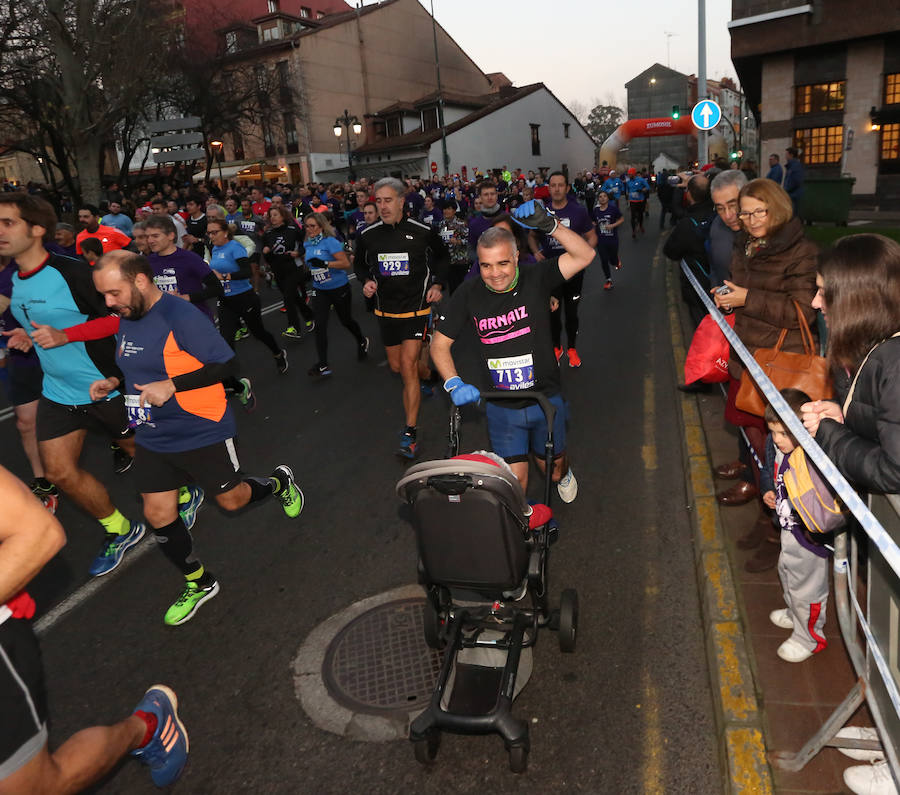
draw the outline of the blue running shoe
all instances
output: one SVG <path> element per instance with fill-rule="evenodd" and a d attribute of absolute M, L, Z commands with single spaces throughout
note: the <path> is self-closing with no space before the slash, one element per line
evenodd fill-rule
<path fill-rule="evenodd" d="M 134 712 L 141 711 L 155 715 L 158 722 L 154 735 L 145 746 L 132 750 L 131 754 L 149 767 L 153 782 L 158 787 L 165 787 L 175 782 L 181 774 L 188 758 L 189 748 L 189 739 L 186 730 L 177 713 L 178 700 L 176 694 L 169 688 L 164 685 L 157 684 L 148 689 Z"/>
<path fill-rule="evenodd" d="M 200 486 L 190 486 L 182 487 L 179 491 L 179 514 L 186 528 L 189 530 L 194 526 L 197 512 L 204 500 L 204 491 Z"/>
<path fill-rule="evenodd" d="M 418 443 L 415 437 L 405 431 L 400 434 L 400 444 L 397 450 L 397 454 L 401 457 L 408 459 L 414 459 L 418 451 Z"/>
<path fill-rule="evenodd" d="M 137 544 L 145 534 L 145 524 L 132 521 L 128 532 L 120 535 L 108 535 L 100 552 L 93 562 L 88 573 L 93 576 L 102 576 L 114 570 L 121 562 L 126 551 Z"/>

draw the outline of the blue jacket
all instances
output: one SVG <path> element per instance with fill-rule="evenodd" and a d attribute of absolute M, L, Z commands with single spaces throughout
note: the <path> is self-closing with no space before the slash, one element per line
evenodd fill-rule
<path fill-rule="evenodd" d="M 618 200 L 625 191 L 624 183 L 617 177 L 612 177 L 605 180 L 601 188 L 601 191 L 605 192 L 612 198 Z"/>
<path fill-rule="evenodd" d="M 783 187 L 795 204 L 803 194 L 804 170 L 801 162 L 796 159 L 788 159 L 784 165 L 785 173 Z"/>
<path fill-rule="evenodd" d="M 780 185 L 782 183 L 783 175 L 783 170 L 780 163 L 777 163 L 772 166 L 766 175 L 766 179 L 772 180 Z"/>
<path fill-rule="evenodd" d="M 636 176 L 628 181 L 627 185 L 628 199 L 636 202 L 645 200 L 649 196 L 650 188 L 647 180 L 640 176 Z"/>

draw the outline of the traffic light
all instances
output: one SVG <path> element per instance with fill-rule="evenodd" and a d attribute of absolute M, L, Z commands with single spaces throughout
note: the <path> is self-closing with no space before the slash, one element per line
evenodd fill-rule
<path fill-rule="evenodd" d="M 733 150 L 730 154 L 731 161 L 732 160 L 737 160 L 739 156 L 738 152 Z"/>
<path fill-rule="evenodd" d="M 677 121 L 680 117 L 680 105 L 676 104 L 672 106 L 671 117 Z"/>

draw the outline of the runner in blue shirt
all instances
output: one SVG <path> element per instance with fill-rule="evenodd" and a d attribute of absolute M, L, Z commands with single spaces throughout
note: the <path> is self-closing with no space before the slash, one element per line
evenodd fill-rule
<path fill-rule="evenodd" d="M 638 227 L 642 235 L 644 232 L 643 219 L 650 190 L 649 183 L 641 176 L 637 174 L 636 169 L 632 168 L 628 171 L 630 178 L 627 182 L 627 193 L 631 220 L 632 238 L 636 239 Z"/>
<path fill-rule="evenodd" d="M 104 575 L 118 566 L 126 551 L 138 543 L 146 531 L 143 523 L 130 521 L 114 506 L 105 487 L 96 478 L 78 465 L 87 431 L 100 429 L 132 457 L 135 445 L 126 418 L 124 399 L 115 391 L 98 401 L 90 396 L 90 383 L 99 378 L 121 375 L 115 363 L 115 344 L 110 335 L 115 325 L 93 284 L 90 266 L 83 261 L 48 253 L 42 243 L 52 235 L 56 224 L 56 213 L 46 200 L 24 193 L 0 193 L 0 255 L 14 258 L 18 268 L 12 279 L 11 310 L 20 327 L 6 333 L 9 348 L 24 352 L 35 349 L 44 374 L 37 412 L 36 439 L 45 477 L 103 526 L 106 535 L 101 550 L 88 570 L 92 576 Z M 73 326 L 110 326 L 105 339 L 92 339 L 76 334 Z"/>
<path fill-rule="evenodd" d="M 210 267 L 222 283 L 223 295 L 219 300 L 219 320 L 221 334 L 233 349 L 236 332 L 243 321 L 253 336 L 267 346 L 274 356 L 277 369 L 282 375 L 288 368 L 286 352 L 279 347 L 273 336 L 265 327 L 262 321 L 262 312 L 259 297 L 253 290 L 250 281 L 252 268 L 245 248 L 233 239 L 231 228 L 223 219 L 208 219 L 207 232 L 212 248 Z"/>
<path fill-rule="evenodd" d="M 100 260 L 93 273 L 94 281 L 110 309 L 120 315 L 116 339 L 116 359 L 122 375 L 98 379 L 89 387 L 92 400 L 102 400 L 120 388 L 124 393 L 129 425 L 135 429 L 137 445 L 133 475 L 143 500 L 144 513 L 164 554 L 184 575 L 186 583 L 180 597 L 165 614 L 164 623 L 177 626 L 191 619 L 201 604 L 219 593 L 219 583 L 194 556 L 192 538 L 178 511 L 178 492 L 186 474 L 216 498 L 219 507 L 231 512 L 274 495 L 290 518 L 298 517 L 303 507 L 303 494 L 296 486 L 290 466 L 279 465 L 269 477 L 246 477 L 241 473 L 234 440 L 235 423 L 221 382 L 231 374 L 235 355 L 207 317 L 176 296 L 162 292 L 154 283 L 152 267 L 143 256 L 119 250 Z"/>
<path fill-rule="evenodd" d="M 357 358 L 361 361 L 367 358 L 369 340 L 363 334 L 359 325 L 351 314 L 352 298 L 347 271 L 352 267 L 349 258 L 341 243 L 334 237 L 334 230 L 322 213 L 309 214 L 304 220 L 305 238 L 304 242 L 305 262 L 311 273 L 315 294 L 312 299 L 318 360 L 308 371 L 308 375 L 317 377 L 331 375 L 332 371 L 328 363 L 327 350 L 327 327 L 332 305 L 340 322 L 355 338 L 357 345 Z"/>
<path fill-rule="evenodd" d="M 609 175 L 601 186 L 601 190 L 605 191 L 612 201 L 618 206 L 619 200 L 625 193 L 625 185 L 622 181 L 616 174 L 615 170 L 610 170 Z"/>

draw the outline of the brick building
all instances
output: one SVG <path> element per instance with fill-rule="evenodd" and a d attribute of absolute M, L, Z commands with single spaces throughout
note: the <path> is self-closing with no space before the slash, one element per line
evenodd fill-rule
<path fill-rule="evenodd" d="M 733 61 L 752 110 L 760 124 L 762 158 L 764 163 L 772 152 L 784 156 L 784 148 L 793 145 L 800 149 L 809 176 L 832 177 L 846 172 L 855 178 L 853 197 L 855 206 L 877 206 L 883 209 L 900 209 L 900 6 L 895 2 L 825 0 L 807 4 L 790 0 L 733 0 L 730 27 Z"/>

